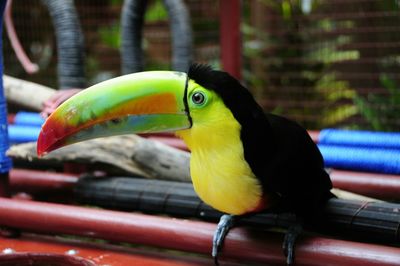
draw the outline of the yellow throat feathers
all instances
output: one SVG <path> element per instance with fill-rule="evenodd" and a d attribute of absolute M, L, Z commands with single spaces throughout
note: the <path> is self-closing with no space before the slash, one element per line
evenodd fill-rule
<path fill-rule="evenodd" d="M 255 210 L 260 206 L 262 198 L 262 189 L 258 180 L 254 175 L 244 157 L 244 152 L 240 134 L 241 126 L 234 117 L 230 110 L 223 104 L 222 100 L 212 102 L 212 107 L 200 113 L 195 111 L 191 112 L 193 120 L 193 124 L 192 128 L 186 130 L 178 131 L 177 135 L 183 139 L 191 151 L 190 170 L 192 180 L 195 191 L 204 202 L 218 210 L 229 214 L 238 215 L 248 213 Z"/>

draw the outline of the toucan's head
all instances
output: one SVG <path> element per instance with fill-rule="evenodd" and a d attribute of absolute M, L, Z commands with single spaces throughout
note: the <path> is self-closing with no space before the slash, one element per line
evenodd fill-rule
<path fill-rule="evenodd" d="M 52 113 L 43 126 L 38 139 L 37 148 L 37 154 L 41 155 L 66 145 L 98 137 L 125 134 L 175 131 L 190 143 L 190 133 L 196 128 L 202 128 L 202 134 L 223 120 L 232 119 L 234 115 L 237 121 L 241 119 L 242 110 L 249 101 L 255 102 L 250 93 L 235 79 L 225 72 L 212 70 L 209 66 L 194 64 L 187 73 L 168 71 L 152 71 L 130 74 L 99 83 L 75 95 L 62 104 L 56 111 Z"/>

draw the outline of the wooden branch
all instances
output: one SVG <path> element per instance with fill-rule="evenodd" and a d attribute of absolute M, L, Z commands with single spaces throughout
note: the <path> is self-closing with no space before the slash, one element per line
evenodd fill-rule
<path fill-rule="evenodd" d="M 7 155 L 15 159 L 24 160 L 35 163 L 39 161 L 54 162 L 77 162 L 81 163 L 110 165 L 117 168 L 128 174 L 137 175 L 149 178 L 155 178 L 179 181 L 190 181 L 189 168 L 189 154 L 185 152 L 169 147 L 161 143 L 143 138 L 136 135 L 123 135 L 86 141 L 61 148 L 46 155 L 39 159 L 36 154 L 36 143 L 29 143 L 12 146 L 8 151 Z"/>
<path fill-rule="evenodd" d="M 35 111 L 42 111 L 43 103 L 53 95 L 56 93 L 56 90 L 50 88 L 42 85 L 8 76 L 4 74 L 3 78 L 4 84 L 4 92 L 6 97 L 9 102 L 17 104 L 26 107 Z"/>
<path fill-rule="evenodd" d="M 166 145 L 158 141 L 147 140 L 143 141 L 137 142 L 131 158 L 142 166 L 155 177 L 158 179 L 170 180 L 187 182 L 191 181 L 189 168 L 190 160 L 190 153 L 176 149 Z"/>

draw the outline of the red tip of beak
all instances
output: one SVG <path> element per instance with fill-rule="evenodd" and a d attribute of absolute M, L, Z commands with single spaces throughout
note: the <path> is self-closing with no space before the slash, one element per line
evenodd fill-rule
<path fill-rule="evenodd" d="M 54 139 L 47 136 L 45 138 L 42 132 L 39 136 L 37 143 L 37 154 L 40 158 L 41 157 L 47 154 L 47 153 L 56 149 L 63 146 L 63 142 L 61 141 L 54 141 Z"/>
<path fill-rule="evenodd" d="M 63 126 L 59 121 L 50 116 L 46 121 L 42 128 L 37 141 L 37 155 L 40 157 L 51 151 L 61 147 L 65 145 L 65 137 L 69 135 L 73 128 Z"/>

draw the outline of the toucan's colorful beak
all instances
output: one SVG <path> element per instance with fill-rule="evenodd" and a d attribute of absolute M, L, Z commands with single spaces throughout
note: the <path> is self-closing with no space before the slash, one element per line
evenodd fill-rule
<path fill-rule="evenodd" d="M 77 94 L 62 104 L 52 113 L 43 126 L 37 142 L 37 152 L 39 156 L 66 145 L 93 138 L 124 134 L 173 131 L 189 128 L 191 124 L 188 112 L 185 107 L 185 88 L 187 75 L 181 72 L 163 71 L 148 71 L 122 76 L 97 84 Z"/>

